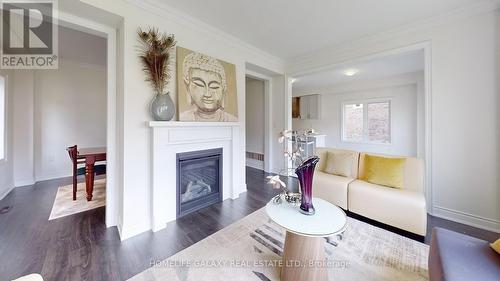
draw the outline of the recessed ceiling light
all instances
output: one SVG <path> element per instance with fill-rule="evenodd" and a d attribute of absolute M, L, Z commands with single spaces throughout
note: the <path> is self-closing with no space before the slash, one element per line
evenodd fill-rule
<path fill-rule="evenodd" d="M 360 71 L 357 69 L 348 69 L 343 72 L 346 76 L 352 76 L 358 73 Z"/>

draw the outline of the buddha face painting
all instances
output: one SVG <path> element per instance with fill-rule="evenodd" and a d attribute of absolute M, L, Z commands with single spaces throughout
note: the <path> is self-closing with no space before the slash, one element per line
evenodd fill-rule
<path fill-rule="evenodd" d="M 190 51 L 182 48 L 178 48 L 178 62 L 183 62 L 178 67 L 178 74 L 183 74 L 178 80 L 179 84 L 179 99 L 185 98 L 186 103 L 184 107 L 181 99 L 179 105 L 179 119 L 182 121 L 211 121 L 215 122 L 226 121 L 237 121 L 235 109 L 236 101 L 232 99 L 232 103 L 233 112 L 226 110 L 227 98 L 236 98 L 236 91 L 235 83 L 228 96 L 228 84 L 226 70 L 222 63 L 218 60 L 212 57 L 199 53 Z M 227 64 L 233 67 L 230 70 L 234 70 L 234 65 Z M 234 77 L 234 71 L 230 74 Z"/>
<path fill-rule="evenodd" d="M 224 107 L 222 105 L 224 97 L 224 94 L 221 75 L 215 72 L 196 68 L 192 68 L 189 72 L 189 76 L 188 91 L 193 104 L 197 106 L 199 110 L 203 111 L 207 113 L 213 112 Z"/>

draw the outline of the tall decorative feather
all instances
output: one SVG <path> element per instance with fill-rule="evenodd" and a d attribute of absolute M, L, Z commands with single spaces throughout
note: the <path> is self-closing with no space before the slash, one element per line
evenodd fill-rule
<path fill-rule="evenodd" d="M 159 33 L 158 29 L 154 28 L 149 28 L 146 32 L 140 28 L 138 30 L 138 35 L 140 44 L 139 48 L 139 57 L 146 75 L 146 81 L 150 83 L 157 94 L 163 94 L 165 89 L 171 78 L 170 54 L 176 43 L 175 38 L 173 34 Z"/>

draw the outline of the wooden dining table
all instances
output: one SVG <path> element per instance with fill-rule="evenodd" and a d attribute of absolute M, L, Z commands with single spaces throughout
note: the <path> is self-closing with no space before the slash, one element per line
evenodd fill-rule
<path fill-rule="evenodd" d="M 94 169 L 95 163 L 101 161 L 106 161 L 106 147 L 90 147 L 88 148 L 78 148 L 77 159 L 85 159 L 85 168 L 86 174 L 85 172 L 86 188 L 86 196 L 88 202 L 92 200 L 94 184 L 94 174 L 95 176 Z"/>

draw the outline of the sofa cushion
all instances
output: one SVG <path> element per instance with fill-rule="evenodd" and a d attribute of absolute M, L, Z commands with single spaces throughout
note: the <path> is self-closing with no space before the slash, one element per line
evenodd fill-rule
<path fill-rule="evenodd" d="M 411 157 L 405 157 L 404 180 L 403 186 L 405 190 L 410 190 L 419 192 L 424 194 L 424 164 L 422 159 Z M 359 157 L 359 179 L 365 179 L 367 170 L 365 165 L 366 155 L 374 155 L 386 157 L 397 157 L 393 156 L 381 155 L 373 154 L 361 153 Z M 402 158 L 401 156 L 396 158 Z"/>
<path fill-rule="evenodd" d="M 320 160 L 319 161 L 316 166 L 316 171 L 320 171 L 324 172 L 326 165 L 327 159 L 326 161 L 328 148 L 316 148 L 315 151 L 315 155 L 319 157 Z"/>
<path fill-rule="evenodd" d="M 326 166 L 324 172 L 330 174 L 346 177 L 349 177 L 352 173 L 352 162 L 355 160 L 351 153 L 345 152 L 341 152 L 327 151 L 326 158 Z"/>
<path fill-rule="evenodd" d="M 323 199 L 346 210 L 348 209 L 347 197 L 349 183 L 353 181 L 354 179 L 325 173 L 320 171 L 316 171 L 313 177 L 313 196 Z"/>
<path fill-rule="evenodd" d="M 488 281 L 499 280 L 500 274 L 500 256 L 495 253 L 489 246 L 487 241 L 482 240 L 459 233 L 440 228 L 433 228 L 429 256 L 429 276 L 431 281 L 452 280 L 462 281 L 471 280 L 475 280 Z"/>
<path fill-rule="evenodd" d="M 348 150 L 337 149 L 331 148 L 316 148 L 315 151 L 315 155 L 319 157 L 320 159 L 316 167 L 316 171 L 320 171 L 325 172 L 327 161 L 327 154 L 328 152 L 339 153 L 345 153 L 351 155 L 353 159 L 352 162 L 351 166 L 350 173 L 347 177 L 356 179 L 358 176 L 358 174 L 359 152 Z"/>
<path fill-rule="evenodd" d="M 403 188 L 404 180 L 404 171 L 406 159 L 402 158 L 384 157 L 372 155 L 365 155 L 365 167 L 366 171 L 364 180 L 368 181 L 368 182 L 380 185 L 397 188 Z"/>
<path fill-rule="evenodd" d="M 360 180 L 355 180 L 349 184 L 348 201 L 349 211 L 356 213 L 369 218 L 425 237 L 426 231 L 427 216 L 425 199 L 422 193 L 410 190 L 391 188 L 373 184 Z"/>

